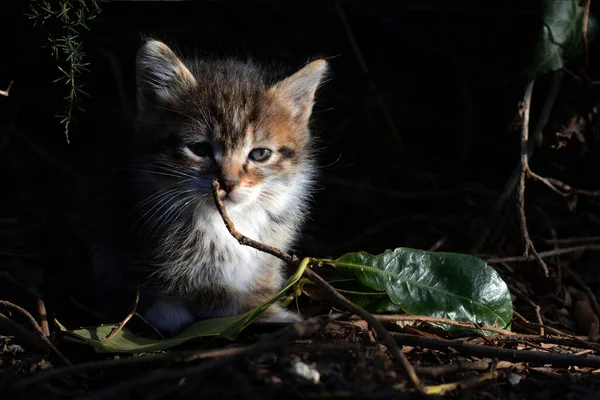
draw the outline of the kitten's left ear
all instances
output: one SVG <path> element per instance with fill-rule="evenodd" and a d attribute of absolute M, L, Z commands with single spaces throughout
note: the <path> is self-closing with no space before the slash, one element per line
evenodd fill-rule
<path fill-rule="evenodd" d="M 136 62 L 137 72 L 137 91 L 138 105 L 142 110 L 158 102 L 168 102 L 176 98 L 177 94 L 186 89 L 194 87 L 197 85 L 196 79 L 185 65 L 169 47 L 162 42 L 155 40 L 149 40 L 139 49 Z"/>
<path fill-rule="evenodd" d="M 294 118 L 298 119 L 301 123 L 307 123 L 311 115 L 316 91 L 324 76 L 328 68 L 327 61 L 320 59 L 311 62 L 301 69 L 292 75 L 274 85 L 270 90 L 289 105 Z"/>

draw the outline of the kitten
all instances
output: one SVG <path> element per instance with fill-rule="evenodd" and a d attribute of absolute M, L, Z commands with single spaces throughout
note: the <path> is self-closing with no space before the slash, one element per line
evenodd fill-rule
<path fill-rule="evenodd" d="M 267 74 L 252 63 L 233 60 L 183 60 L 163 42 L 149 39 L 139 50 L 137 58 L 137 114 L 131 148 L 124 151 L 124 163 L 115 165 L 115 175 L 104 176 L 86 196 L 101 205 L 79 210 L 76 224 L 81 237 L 92 251 L 92 263 L 101 306 L 127 312 L 133 299 L 135 287 L 140 286 L 141 296 L 138 309 L 143 317 L 164 333 L 174 335 L 197 319 L 237 315 L 262 304 L 278 291 L 283 281 L 281 260 L 238 243 L 227 230 L 213 202 L 211 183 L 217 177 L 224 192 L 225 209 L 238 230 L 246 236 L 287 251 L 296 238 L 307 211 L 307 202 L 315 176 L 314 150 L 309 127 L 315 94 L 327 70 L 327 62 L 320 59 L 309 63 L 291 76 L 272 82 Z M 264 320 L 291 321 L 301 317 L 274 304 L 264 313 Z"/>

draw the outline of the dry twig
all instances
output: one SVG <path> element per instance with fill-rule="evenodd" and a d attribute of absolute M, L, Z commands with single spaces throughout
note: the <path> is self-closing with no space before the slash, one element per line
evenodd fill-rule
<path fill-rule="evenodd" d="M 530 250 L 542 268 L 546 277 L 550 275 L 546 264 L 538 254 L 531 239 L 529 234 L 525 212 L 525 181 L 529 171 L 528 156 L 529 130 L 529 118 L 532 94 L 535 80 L 531 80 L 527 85 L 522 106 L 522 121 L 521 144 L 521 167 L 518 190 L 518 210 L 520 226 L 525 244 L 524 256 L 528 256 Z"/>
<path fill-rule="evenodd" d="M 519 182 L 521 167 L 519 164 L 514 170 L 504 187 L 501 194 L 493 207 L 487 222 L 487 227 L 480 236 L 478 243 L 472 248 L 471 253 L 477 252 L 486 242 L 490 234 L 496 220 L 513 194 Z M 540 142 L 542 138 L 544 129 L 547 124 L 559 90 L 563 75 L 562 71 L 553 72 L 551 85 L 546 97 L 543 107 L 537 122 L 532 136 L 535 142 Z M 527 159 L 530 160 L 534 153 L 534 148 L 533 143 L 527 145 Z"/>
<path fill-rule="evenodd" d="M 29 292 L 35 301 L 38 313 L 39 324 L 44 336 L 48 337 L 50 336 L 50 332 L 45 304 L 41 295 L 36 289 L 22 282 L 18 279 L 14 277 L 6 271 L 0 272 L 0 276 L 8 281 L 12 284 L 25 290 Z"/>
<path fill-rule="evenodd" d="M 12 86 L 13 82 L 12 80 L 11 80 L 8 85 L 7 89 L 5 90 L 0 90 L 0 96 L 4 96 L 7 97 L 9 96 L 9 92 Z"/>
<path fill-rule="evenodd" d="M 25 346 L 30 346 L 31 349 L 43 354 L 47 354 L 48 348 L 45 342 L 43 342 L 35 335 L 20 324 L 12 320 L 2 313 L 0 313 L 0 331 L 5 335 L 13 336 L 17 342 Z"/>
<path fill-rule="evenodd" d="M 540 364 L 549 364 L 567 366 L 575 366 L 596 368 L 600 368 L 600 357 L 596 356 L 580 356 L 568 354 L 544 353 L 536 351 L 519 350 L 496 348 L 480 345 L 470 344 L 463 341 L 434 338 L 398 333 L 391 333 L 400 344 L 411 346 L 419 346 L 446 352 L 450 351 L 459 353 L 466 356 L 497 358 L 501 360 L 516 362 L 530 362 Z"/>
<path fill-rule="evenodd" d="M 545 258 L 578 252 L 579 251 L 600 251 L 600 244 L 590 244 L 588 245 L 583 245 L 546 251 L 538 253 L 539 258 Z M 490 264 L 496 264 L 506 262 L 518 262 L 531 261 L 535 259 L 533 255 L 526 256 L 497 257 L 491 257 L 486 259 L 485 261 Z"/>
<path fill-rule="evenodd" d="M 0 300 L 0 306 L 10 310 L 19 312 L 22 315 L 27 318 L 43 342 L 67 365 L 71 365 L 71 363 L 54 345 L 44 334 L 43 330 L 36 321 L 34 317 L 26 310 L 19 306 L 4 300 Z"/>
<path fill-rule="evenodd" d="M 120 332 L 128 321 L 135 315 L 139 301 L 140 293 L 139 288 L 140 287 L 136 288 L 136 293 L 134 303 L 132 309 L 128 315 L 117 325 L 112 329 L 108 335 L 100 341 L 105 341 L 110 339 L 115 336 L 119 332 Z"/>
<path fill-rule="evenodd" d="M 586 70 L 589 64 L 589 55 L 588 42 L 587 33 L 588 29 L 589 13 L 591 0 L 585 0 L 585 7 L 583 16 L 582 27 L 582 35 L 584 51 L 583 69 Z"/>
<path fill-rule="evenodd" d="M 316 319 L 295 323 L 288 327 L 267 336 L 255 344 L 238 351 L 216 358 L 196 366 L 183 369 L 167 370 L 163 369 L 157 370 L 140 378 L 123 382 L 100 391 L 83 397 L 82 400 L 101 400 L 112 398 L 117 398 L 124 393 L 130 393 L 134 390 L 160 382 L 169 381 L 174 381 L 193 376 L 198 377 L 205 373 L 231 364 L 246 357 L 264 353 L 270 351 L 275 351 L 287 346 L 290 340 L 309 336 L 313 334 L 323 327 L 330 319 L 320 320 Z"/>
<path fill-rule="evenodd" d="M 332 301 L 340 307 L 345 310 L 363 318 L 373 329 L 386 345 L 389 351 L 395 360 L 399 362 L 405 373 L 412 384 L 417 390 L 421 391 L 422 386 L 412 366 L 406 357 L 401 351 L 389 333 L 378 320 L 374 318 L 372 314 L 351 302 L 342 295 L 323 279 L 309 268 L 306 268 L 304 273 L 305 277 L 311 281 L 327 294 Z M 267 245 L 246 237 L 237 231 L 231 220 L 226 213 L 224 205 L 219 195 L 220 189 L 218 181 L 215 179 L 212 185 L 215 204 L 228 230 L 231 234 L 240 244 L 249 246 L 277 257 L 285 262 L 296 266 L 299 264 L 299 260 L 296 256 L 288 254 L 271 246 Z"/>
<path fill-rule="evenodd" d="M 592 307 L 597 316 L 600 317 L 600 306 L 597 300 L 595 295 L 591 289 L 579 275 L 570 268 L 565 268 L 565 269 L 569 276 L 574 279 L 577 283 L 585 292 L 590 301 Z"/>
<path fill-rule="evenodd" d="M 469 322 L 457 321 L 444 318 L 424 316 L 408 315 L 378 314 L 373 314 L 374 318 L 381 322 L 395 323 L 398 322 L 416 322 L 437 323 L 460 327 L 464 328 L 477 330 L 481 331 L 482 330 L 504 335 L 514 335 L 513 332 L 499 328 L 481 324 L 477 324 Z"/>
<path fill-rule="evenodd" d="M 529 304 L 534 310 L 539 325 L 540 325 L 539 329 L 539 333 L 542 337 L 545 334 L 544 329 L 543 321 L 540 312 L 540 306 L 535 303 L 528 297 L 524 294 L 520 292 L 517 288 L 512 285 L 508 284 L 509 289 L 523 300 Z"/>

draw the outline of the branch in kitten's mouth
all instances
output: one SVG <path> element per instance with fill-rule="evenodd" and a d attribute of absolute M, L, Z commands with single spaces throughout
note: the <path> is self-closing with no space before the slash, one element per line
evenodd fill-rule
<path fill-rule="evenodd" d="M 309 268 L 305 268 L 304 276 L 314 283 L 322 290 L 327 293 L 332 302 L 336 304 L 340 307 L 364 319 L 373 329 L 385 344 L 393 358 L 398 361 L 412 384 L 418 391 L 423 392 L 423 387 L 412 365 L 401 351 L 396 342 L 382 324 L 370 313 L 347 299 L 326 281 Z M 298 266 L 301 262 L 295 255 L 291 255 L 276 248 L 259 242 L 243 235 L 237 230 L 226 212 L 223 202 L 219 196 L 220 186 L 216 178 L 212 184 L 213 197 L 217 208 L 230 234 L 242 245 L 249 246 L 272 255 L 291 265 Z"/>
<path fill-rule="evenodd" d="M 219 194 L 220 190 L 220 186 L 217 179 L 215 179 L 212 184 L 213 192 L 213 197 L 219 212 L 229 232 L 241 245 L 249 246 L 272 255 L 280 259 L 289 264 L 298 265 L 300 261 L 296 256 L 288 254 L 274 247 L 270 246 L 264 244 L 249 238 L 237 231 L 233 223 L 226 213 L 224 205 Z"/>

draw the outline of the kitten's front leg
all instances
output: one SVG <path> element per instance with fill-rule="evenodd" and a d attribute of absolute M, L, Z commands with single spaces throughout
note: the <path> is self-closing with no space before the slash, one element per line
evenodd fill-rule
<path fill-rule="evenodd" d="M 302 321 L 302 317 L 298 313 L 291 311 L 285 309 L 278 304 L 274 304 L 266 310 L 263 313 L 259 319 L 259 321 L 264 322 L 288 323 L 292 323 Z"/>

